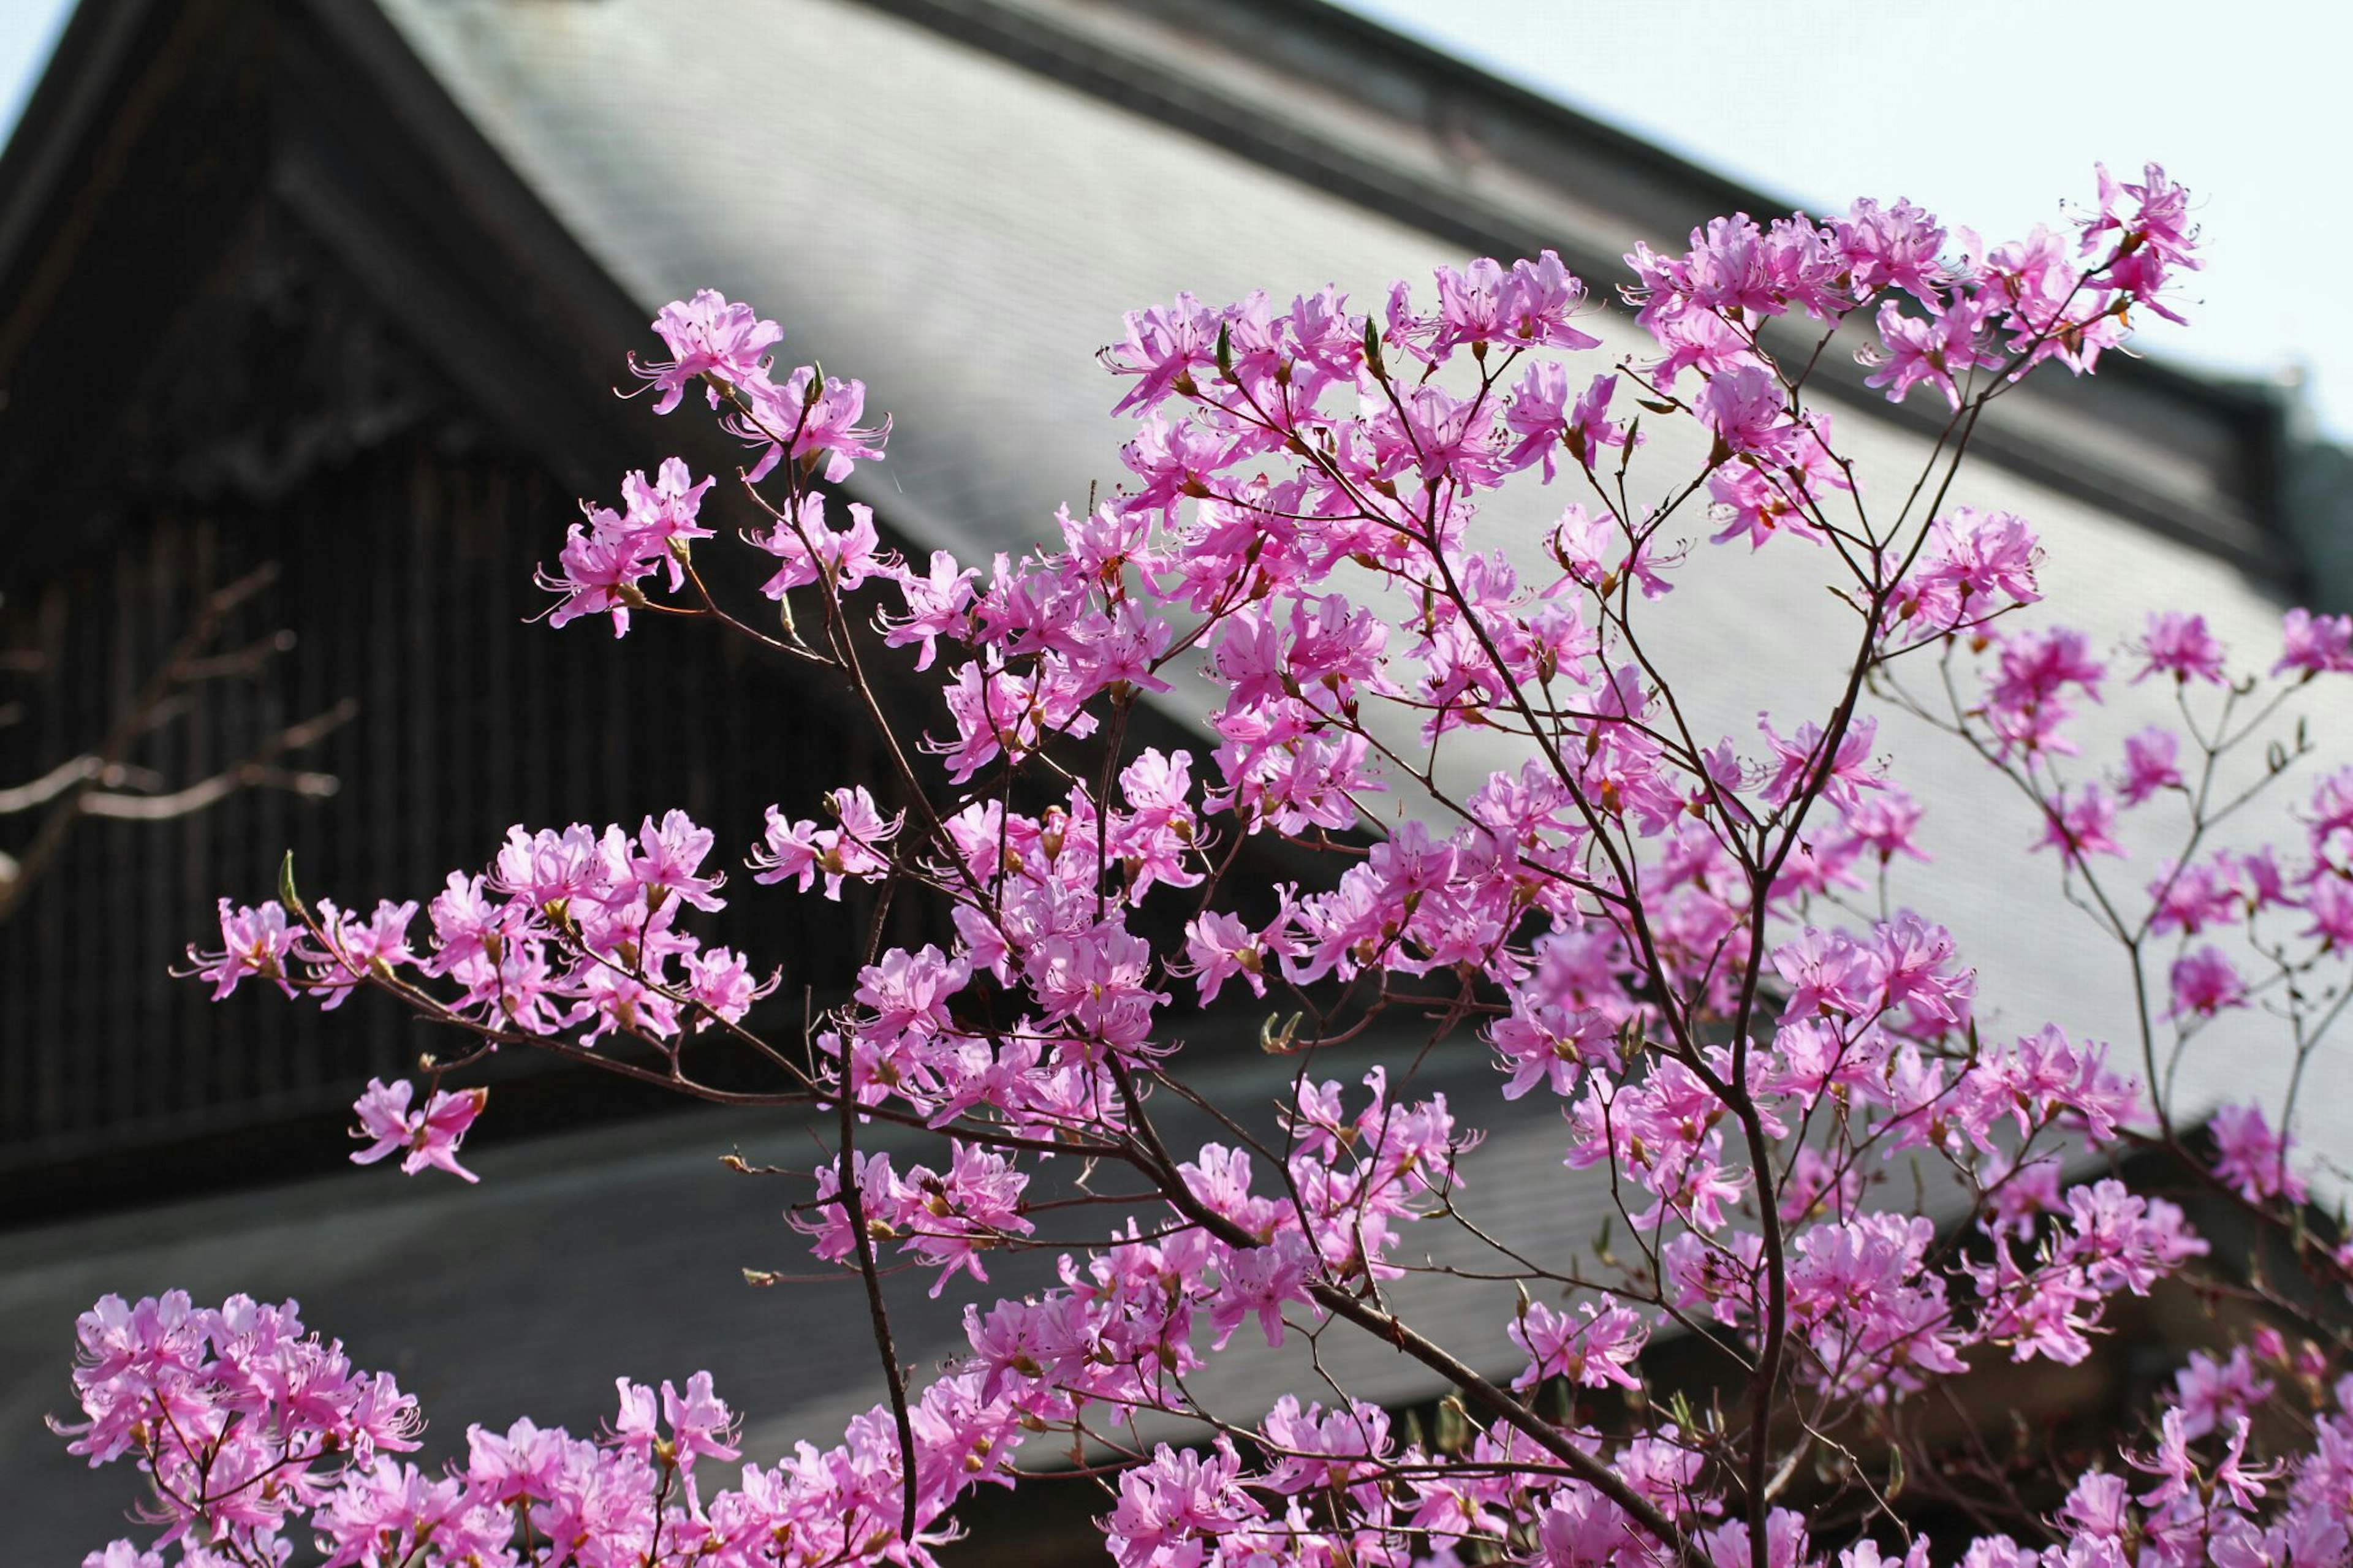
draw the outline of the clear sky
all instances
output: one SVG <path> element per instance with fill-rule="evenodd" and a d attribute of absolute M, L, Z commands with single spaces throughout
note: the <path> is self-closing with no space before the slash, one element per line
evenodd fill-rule
<path fill-rule="evenodd" d="M 2353 307 L 2335 300 L 2334 268 L 2345 267 L 2353 296 L 2353 201 L 2345 185 L 2353 9 L 2334 0 L 2147 0 L 2123 6 L 2082 0 L 1973 0 L 1968 6 L 1884 0 L 1346 0 L 1361 13 L 1793 203 L 1827 210 L 1860 195 L 1910 197 L 1994 240 L 2012 237 L 2090 192 L 2094 160 L 2133 171 L 2153 157 L 2195 192 L 2211 255 L 2208 271 L 2190 280 L 2189 331 L 2156 326 L 2141 341 L 2154 353 L 2233 376 L 2301 375 L 2327 432 L 2353 441 Z M 0 123 L 13 125 L 70 0 L 0 0 Z"/>

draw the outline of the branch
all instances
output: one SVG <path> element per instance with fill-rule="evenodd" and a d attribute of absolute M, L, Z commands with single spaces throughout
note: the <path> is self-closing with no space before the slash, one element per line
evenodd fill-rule
<path fill-rule="evenodd" d="M 839 1163 L 839 1193 L 847 1215 L 867 1297 L 877 1349 L 882 1359 L 899 1445 L 902 1504 L 900 1538 L 903 1546 L 913 1544 L 918 1503 L 915 1452 L 902 1372 L 896 1351 L 876 1265 L 873 1239 L 868 1229 L 854 1152 L 854 1135 L 858 1109 L 852 1081 L 852 1055 L 845 1046 L 842 1055 L 841 1087 L 839 1098 L 840 1144 Z"/>
<path fill-rule="evenodd" d="M 1318 1305 L 1386 1341 L 1443 1376 L 1484 1413 L 1523 1433 L 1560 1460 L 1576 1477 L 1592 1486 L 1670 1550 L 1686 1568 L 1712 1568 L 1709 1555 L 1652 1502 L 1641 1495 L 1604 1462 L 1583 1450 L 1519 1401 L 1389 1313 L 1377 1310 L 1327 1281 L 1308 1286 Z"/>
<path fill-rule="evenodd" d="M 35 809 L 79 784 L 103 782 L 104 764 L 96 755 L 85 754 L 72 757 L 39 777 L 0 791 L 0 815 L 14 815 Z"/>
<path fill-rule="evenodd" d="M 150 775 L 128 763 L 128 754 L 140 739 L 184 712 L 183 688 L 226 673 L 248 672 L 291 643 L 282 633 L 225 655 L 208 655 L 230 615 L 277 582 L 278 567 L 268 563 L 206 596 L 185 633 L 121 710 L 99 745 L 33 781 L 0 794 L 0 816 L 47 808 L 20 856 L 0 858 L 0 923 L 11 917 L 61 853 L 75 826 L 87 816 L 141 821 L 165 820 L 199 812 L 242 788 L 280 788 L 312 798 L 332 793 L 336 782 L 324 774 L 283 770 L 273 765 L 287 752 L 311 745 L 355 716 L 357 705 L 348 699 L 319 716 L 291 726 L 229 769 L 165 795 L 125 794 Z"/>
<path fill-rule="evenodd" d="M 332 774 L 284 769 L 274 764 L 285 753 L 308 748 L 353 719 L 359 710 L 356 700 L 345 699 L 326 711 L 288 728 L 240 763 L 177 791 L 154 796 L 94 792 L 84 794 L 79 806 L 83 815 L 122 820 L 162 821 L 199 812 L 245 788 L 278 788 L 309 798 L 325 798 L 338 792 L 339 781 Z"/>

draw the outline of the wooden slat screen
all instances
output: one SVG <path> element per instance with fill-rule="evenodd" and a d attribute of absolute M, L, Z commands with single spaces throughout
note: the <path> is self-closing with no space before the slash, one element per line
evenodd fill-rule
<path fill-rule="evenodd" d="M 42 647 L 45 672 L 16 680 L 26 718 L 0 734 L 3 784 L 90 742 L 175 636 L 200 587 L 273 560 L 284 575 L 243 623 L 248 636 L 290 627 L 299 642 L 261 680 L 214 682 L 139 760 L 183 780 L 234 762 L 283 725 L 356 696 L 361 714 L 302 763 L 340 775 L 342 793 L 322 803 L 253 792 L 185 820 L 159 825 L 90 821 L 18 917 L 0 929 L 0 1172 L 332 1111 L 368 1074 L 401 1071 L 432 1037 L 381 998 L 363 997 L 330 1016 L 260 994 L 214 1006 L 203 986 L 165 977 L 190 940 L 210 940 L 216 895 L 254 902 L 273 893 L 280 853 L 293 849 L 305 893 L 358 905 L 382 894 L 428 899 L 450 868 L 482 864 L 510 823 L 626 822 L 678 803 L 718 831 L 721 863 L 739 861 L 771 799 L 807 813 L 857 754 L 825 713 L 703 626 L 643 623 L 622 646 L 586 622 L 557 631 L 523 623 L 548 602 L 529 582 L 533 563 L 554 557 L 574 505 L 522 462 L 445 453 L 422 437 L 396 442 L 310 479 L 275 506 L 165 510 L 134 521 L 106 554 L 1 610 L 0 646 Z M 841 975 L 851 923 L 755 889 L 739 871 L 729 937 L 753 931 L 801 978 Z"/>

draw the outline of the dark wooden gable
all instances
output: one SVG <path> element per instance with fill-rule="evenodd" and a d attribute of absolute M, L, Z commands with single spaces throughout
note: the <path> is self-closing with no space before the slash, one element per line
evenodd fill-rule
<path fill-rule="evenodd" d="M 37 653 L 40 668 L 9 679 L 24 719 L 0 733 L 3 784 L 92 743 L 210 589 L 264 562 L 283 571 L 276 591 L 242 616 L 247 637 L 290 629 L 297 646 L 258 679 L 213 681 L 135 760 L 183 779 L 230 765 L 285 724 L 356 697 L 361 713 L 304 760 L 343 784 L 322 803 L 259 792 L 168 825 L 88 822 L 0 939 L 0 1186 L 20 1216 L 141 1187 L 140 1166 L 170 1149 L 180 1171 L 235 1176 L 291 1151 L 313 1166 L 340 1157 L 332 1125 L 368 1074 L 401 1072 L 433 1038 L 376 997 L 327 1018 L 269 995 L 211 1005 L 203 987 L 166 976 L 187 942 L 210 936 L 214 897 L 266 898 L 290 847 L 311 897 L 430 896 L 450 867 L 480 865 L 510 823 L 625 820 L 681 804 L 720 831 L 722 857 L 737 860 L 771 799 L 805 812 L 855 759 L 851 738 L 828 710 L 701 628 L 655 623 L 618 647 L 597 626 L 527 626 L 547 602 L 530 573 L 556 553 L 578 495 L 614 491 L 620 473 L 707 436 L 708 421 L 652 422 L 608 393 L 644 321 L 463 121 L 365 4 L 204 0 L 186 5 L 90 5 L 75 22 L 0 172 L 0 459 L 13 544 L 0 568 L 0 647 Z M 772 897 L 745 935 L 817 977 L 845 973 L 847 926 Z M 572 1092 L 544 1078 L 505 1097 L 510 1127 Z M 707 471 L 733 457 L 724 443 L 689 454 Z"/>

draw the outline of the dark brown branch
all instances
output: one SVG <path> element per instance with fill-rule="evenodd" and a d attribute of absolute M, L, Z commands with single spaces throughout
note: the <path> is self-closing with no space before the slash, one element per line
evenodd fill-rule
<path fill-rule="evenodd" d="M 853 1152 L 857 1113 L 856 1096 L 851 1081 L 851 1055 L 846 1047 L 842 1056 L 842 1082 L 839 1101 L 839 1194 L 845 1210 L 866 1291 L 876 1344 L 883 1363 L 896 1429 L 902 1472 L 902 1510 L 900 1535 L 902 1544 L 913 1544 L 917 1510 L 916 1458 L 902 1370 L 896 1351 L 876 1265 L 872 1237 L 868 1229 Z"/>
<path fill-rule="evenodd" d="M 98 746 L 0 795 L 0 816 L 41 810 L 42 816 L 19 856 L 0 855 L 0 922 L 21 909 L 30 890 L 57 861 L 79 822 L 93 816 L 132 821 L 167 820 L 204 811 L 244 788 L 278 788 L 315 799 L 337 787 L 330 775 L 280 768 L 277 764 L 286 754 L 315 743 L 355 715 L 357 706 L 349 700 L 280 732 L 251 755 L 226 770 L 166 794 L 133 794 L 151 775 L 129 763 L 129 754 L 141 739 L 185 712 L 182 691 L 197 681 L 253 671 L 291 643 L 284 632 L 223 655 L 210 652 L 232 614 L 276 583 L 278 568 L 268 564 L 205 596 L 186 630 L 117 716 Z"/>
<path fill-rule="evenodd" d="M 1447 1379 L 1482 1413 L 1519 1431 L 1560 1460 L 1572 1474 L 1604 1495 L 1675 1555 L 1685 1568 L 1710 1568 L 1709 1556 L 1651 1501 L 1641 1495 L 1603 1461 L 1586 1452 L 1513 1396 L 1395 1317 L 1331 1284 L 1320 1281 L 1308 1287 L 1318 1305 L 1395 1346 Z"/>
<path fill-rule="evenodd" d="M 324 798 L 336 793 L 341 784 L 332 774 L 280 768 L 276 761 L 289 752 L 308 748 L 356 717 L 359 704 L 348 698 L 326 711 L 288 728 L 240 763 L 169 794 L 148 795 L 94 791 L 84 794 L 79 806 L 83 815 L 121 820 L 158 821 L 195 814 L 244 789 L 279 788 L 306 798 Z"/>

